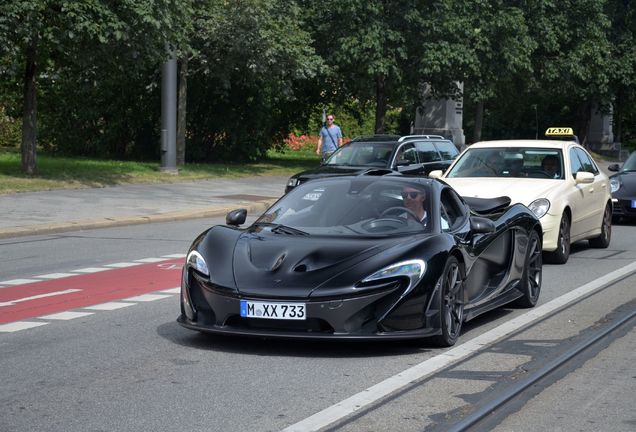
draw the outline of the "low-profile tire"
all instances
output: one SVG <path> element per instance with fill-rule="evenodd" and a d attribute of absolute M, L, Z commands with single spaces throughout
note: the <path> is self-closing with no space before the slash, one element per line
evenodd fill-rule
<path fill-rule="evenodd" d="M 589 243 L 591 247 L 596 248 L 606 248 L 609 246 L 611 239 L 611 234 L 612 212 L 609 203 L 605 208 L 602 221 L 601 228 L 601 234 L 597 237 L 589 239 Z"/>
<path fill-rule="evenodd" d="M 524 295 L 512 303 L 512 307 L 529 308 L 534 307 L 538 301 L 541 289 L 542 279 L 542 245 L 540 236 L 536 231 L 532 231 L 529 235 L 523 274 L 520 283 L 519 289 Z"/>
<path fill-rule="evenodd" d="M 554 264 L 564 264 L 568 261 L 570 253 L 570 220 L 567 214 L 565 212 L 562 216 L 560 223 L 556 250 L 552 252 L 546 252 L 544 257 L 546 262 Z"/>
<path fill-rule="evenodd" d="M 464 318 L 464 289 L 462 271 L 459 262 L 454 256 L 450 256 L 447 260 L 442 274 L 437 282 L 436 287 L 439 293 L 440 323 L 441 334 L 431 338 L 431 342 L 436 346 L 443 347 L 449 347 L 455 344 L 460 334 Z"/>

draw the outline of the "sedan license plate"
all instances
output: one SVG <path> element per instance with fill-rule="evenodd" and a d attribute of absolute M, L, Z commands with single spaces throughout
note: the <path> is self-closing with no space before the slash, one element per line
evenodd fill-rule
<path fill-rule="evenodd" d="M 246 300 L 240 300 L 240 316 L 242 317 L 268 319 L 301 320 L 306 320 L 306 307 L 304 303 L 285 303 L 263 302 L 250 301 Z"/>

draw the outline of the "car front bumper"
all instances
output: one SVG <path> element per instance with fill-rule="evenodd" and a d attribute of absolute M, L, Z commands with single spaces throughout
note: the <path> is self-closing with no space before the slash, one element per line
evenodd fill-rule
<path fill-rule="evenodd" d="M 403 287 L 400 283 L 389 284 L 369 294 L 353 297 L 337 299 L 293 299 L 287 298 L 265 299 L 246 298 L 231 290 L 212 286 L 201 279 L 185 275 L 181 292 L 181 313 L 176 322 L 187 328 L 204 332 L 221 334 L 279 338 L 310 339 L 412 339 L 432 336 L 440 334 L 439 323 L 439 312 L 428 308 L 432 295 L 424 293 L 406 300 L 402 299 Z M 305 303 L 306 309 L 306 320 L 285 320 L 241 317 L 240 312 L 240 300 Z"/>

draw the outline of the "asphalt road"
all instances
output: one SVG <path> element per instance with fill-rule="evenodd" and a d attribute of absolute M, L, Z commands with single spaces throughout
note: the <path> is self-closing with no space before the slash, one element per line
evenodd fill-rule
<path fill-rule="evenodd" d="M 373 387 L 450 351 L 430 348 L 422 343 L 314 343 L 211 337 L 181 328 L 175 321 L 179 308 L 178 295 L 35 328 L 0 335 L 0 369 L 2 373 L 0 431 L 117 431 L 122 430 L 187 431 L 281 430 L 297 424 L 300 431 L 305 420 L 360 393 L 374 396 Z M 633 273 L 483 347 L 450 366 L 418 379 L 326 426 L 326 430 L 446 430 L 479 407 L 483 401 L 493 398 L 614 319 L 636 310 L 636 277 Z M 515 400 L 513 404 L 499 410 L 481 430 L 520 431 L 550 430 L 633 431 L 636 427 L 632 398 L 636 387 L 633 365 L 636 338 L 633 320 Z M 215 218 L 0 240 L 0 281 L 185 252 L 194 235 L 223 218 Z M 590 249 L 585 242 L 574 245 L 570 261 L 565 266 L 545 265 L 540 303 L 534 311 L 636 261 L 636 226 L 615 225 L 609 250 Z M 468 323 L 457 347 L 464 347 L 524 316 L 527 310 L 501 309 Z"/>

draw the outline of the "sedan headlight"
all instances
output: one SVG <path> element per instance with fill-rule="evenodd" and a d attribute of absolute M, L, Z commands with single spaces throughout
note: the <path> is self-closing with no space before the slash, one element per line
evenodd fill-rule
<path fill-rule="evenodd" d="M 617 178 L 611 178 L 610 181 L 610 189 L 611 193 L 614 193 L 620 189 L 621 185 L 621 183 L 619 179 Z"/>
<path fill-rule="evenodd" d="M 550 207 L 550 200 L 543 198 L 539 198 L 532 202 L 528 207 L 535 215 L 538 219 L 545 215 L 548 211 Z"/>
<path fill-rule="evenodd" d="M 209 277 L 209 270 L 207 265 L 204 259 L 200 253 L 196 251 L 191 251 L 188 255 L 186 261 L 186 265 L 190 266 L 200 273 L 205 275 Z"/>
<path fill-rule="evenodd" d="M 288 187 L 292 187 L 292 188 L 297 186 L 300 182 L 298 178 L 293 177 L 289 179 L 287 185 Z"/>
<path fill-rule="evenodd" d="M 410 287 L 412 287 L 420 281 L 424 274 L 426 269 L 426 263 L 422 260 L 410 260 L 388 266 L 374 273 L 363 280 L 363 283 L 389 278 L 404 276 L 408 277 L 410 280 Z"/>

